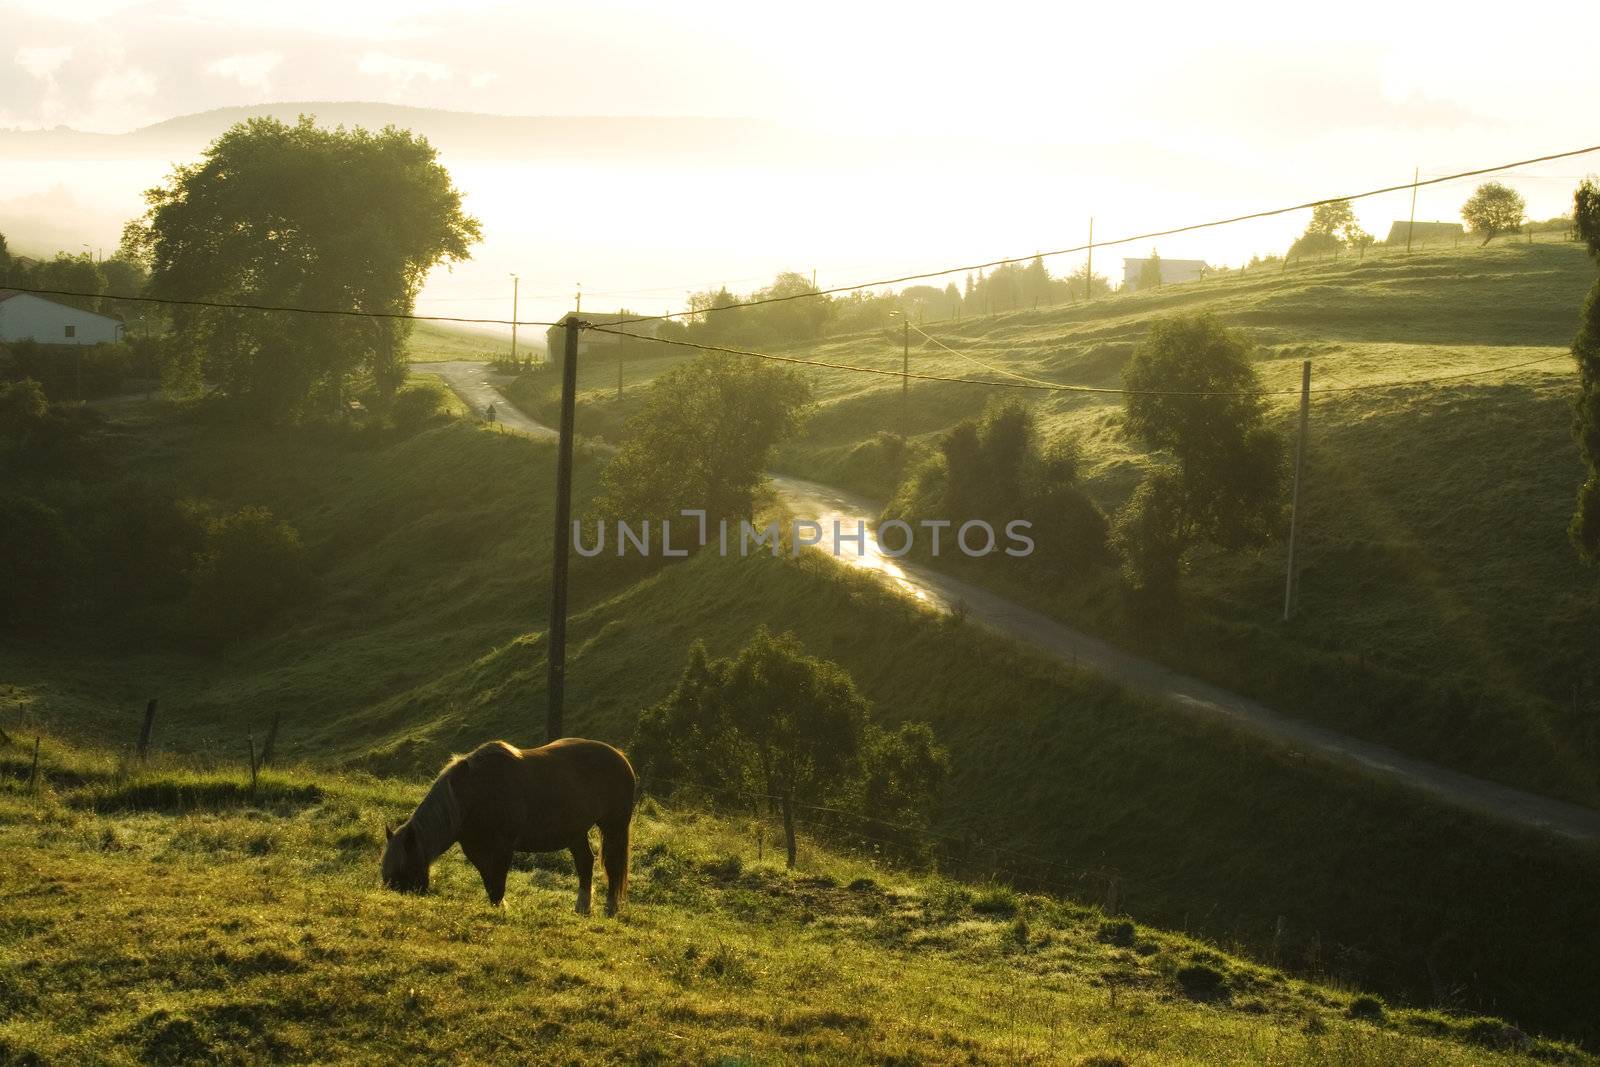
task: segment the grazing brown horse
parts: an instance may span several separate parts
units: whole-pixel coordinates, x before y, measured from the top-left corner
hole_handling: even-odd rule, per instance
[[[599,825],[607,883],[607,915],[615,915],[625,895],[628,877],[630,828],[636,789],[636,774],[622,752],[602,742],[568,737],[534,749],[519,749],[503,741],[489,742],[446,765],[410,818],[396,830],[386,829],[388,839],[381,860],[382,880],[391,889],[419,893],[427,891],[430,864],[458,840],[466,857],[480,873],[491,904],[500,906],[513,853],[571,850],[579,881],[576,911],[589,914],[594,857],[587,837],[590,827]]]

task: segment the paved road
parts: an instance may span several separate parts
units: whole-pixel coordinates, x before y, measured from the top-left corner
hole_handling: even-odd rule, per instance
[[[853,534],[859,521],[868,525],[868,535],[862,553],[847,543],[839,562],[872,570],[906,594],[942,611],[963,604],[969,621],[1035,648],[1056,660],[1105,676],[1133,690],[1166,701],[1189,714],[1221,720],[1241,730],[1336,764],[1356,767],[1378,779],[1399,783],[1461,808],[1588,843],[1600,843],[1600,811],[1497,784],[1405,755],[1398,751],[1283,715],[1256,701],[1131,654],[978,586],[943,574],[915,562],[893,560],[883,555],[869,529],[882,509],[871,501],[826,486],[785,477],[774,478],[782,503],[798,518],[816,520],[830,533],[835,520]],[[522,414],[494,388],[497,380],[483,363],[454,362],[418,366],[441,374],[480,414],[491,400],[506,427],[543,437],[555,436],[553,431]]]

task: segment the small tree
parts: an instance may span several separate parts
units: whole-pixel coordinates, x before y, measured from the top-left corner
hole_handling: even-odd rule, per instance
[[[1158,320],[1124,372],[1126,431],[1131,437],[1162,454],[1165,465],[1148,478],[1118,526],[1125,564],[1134,573],[1149,572],[1134,584],[1155,586],[1174,581],[1184,553],[1202,540],[1231,551],[1264,543],[1275,531],[1282,512],[1283,441],[1265,425],[1266,407],[1250,357],[1250,342],[1208,315]]]
[[[870,723],[870,708],[847,673],[836,664],[810,657],[792,634],[775,637],[763,626],[735,659],[712,661],[701,643],[695,642],[680,681],[666,700],[641,714],[634,750],[648,781],[654,775],[702,788],[714,799],[736,803],[741,795],[763,797],[783,818],[787,866],[792,869],[797,860],[796,810],[803,805],[857,801],[885,805],[874,810],[898,817],[927,818],[948,762],[925,725],[887,734]]]
[[[1462,207],[1461,214],[1473,232],[1484,234],[1484,246],[1496,235],[1517,230],[1522,224],[1526,208],[1524,199],[1514,190],[1500,182],[1486,182],[1480,186]]]
[[[641,410],[630,420],[623,444],[604,472],[603,511],[629,521],[676,518],[683,509],[705,508],[709,520],[749,518],[757,492],[766,482],[765,470],[775,445],[798,428],[808,409],[811,388],[795,370],[750,357],[710,351],[663,374],[651,385]]]
[[[1161,260],[1157,251],[1153,248],[1150,255],[1141,266],[1138,284],[1139,291],[1144,291],[1150,289],[1159,288],[1162,283]]]
[[[1335,255],[1345,248],[1363,248],[1374,241],[1358,223],[1349,200],[1335,200],[1315,206],[1307,229],[1290,248],[1289,255],[1296,257],[1308,255]]]
[[[1569,534],[1581,559],[1590,564],[1600,562],[1600,280],[1590,290],[1581,313],[1580,328],[1571,348],[1579,370],[1579,388],[1575,403],[1575,432],[1587,469],[1587,476],[1579,488],[1576,510],[1569,526]],[[1600,264],[1600,183],[1591,177],[1580,185],[1575,195],[1574,231],[1585,242],[1592,257]]]

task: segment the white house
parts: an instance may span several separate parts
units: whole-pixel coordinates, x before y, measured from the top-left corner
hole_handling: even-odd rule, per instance
[[[1173,259],[1161,258],[1159,262],[1161,285],[1175,284],[1200,279],[1208,268],[1206,262],[1202,260]],[[1123,287],[1131,291],[1139,288],[1140,278],[1148,258],[1125,258]]]
[[[90,345],[123,340],[124,324],[120,318],[88,311],[33,294],[0,289],[0,342],[33,341],[49,344],[70,345]]]

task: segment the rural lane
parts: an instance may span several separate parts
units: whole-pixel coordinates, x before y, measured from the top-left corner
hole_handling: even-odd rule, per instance
[[[873,571],[903,593],[943,612],[961,604],[969,622],[1030,646],[1060,662],[1104,676],[1136,692],[1162,700],[1187,713],[1216,720],[1301,753],[1355,768],[1376,779],[1398,783],[1454,806],[1589,844],[1600,843],[1600,811],[1485,780],[1403,754],[1393,749],[1283,715],[1261,703],[1135,655],[974,584],[942,574],[918,563],[884,557],[870,531],[881,507],[868,500],[824,485],[776,475],[773,480],[782,503],[797,518],[818,521],[830,534],[835,520],[853,534],[859,521],[869,529],[863,553],[855,555],[852,543],[837,559],[843,564]],[[415,371],[437,373],[481,415],[494,402],[499,423],[540,438],[554,438],[554,431],[525,415],[499,392],[492,369],[486,364],[463,361],[415,365]]]

